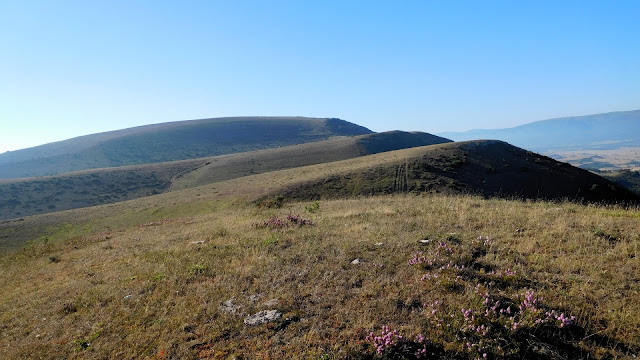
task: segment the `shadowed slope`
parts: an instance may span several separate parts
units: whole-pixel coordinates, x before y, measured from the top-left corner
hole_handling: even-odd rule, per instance
[[[416,193],[425,192],[470,193],[491,196],[513,197],[533,199],[566,199],[577,201],[616,203],[621,202],[637,202],[639,198],[629,190],[592,173],[516,147],[500,141],[486,140],[436,145],[418,149],[422,153],[401,151],[387,153],[398,157],[393,159],[387,157],[381,161],[368,167],[351,170],[347,168],[315,180],[291,186],[284,192],[285,196],[302,199],[411,192]]]

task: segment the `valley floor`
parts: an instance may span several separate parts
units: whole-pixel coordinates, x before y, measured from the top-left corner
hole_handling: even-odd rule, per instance
[[[295,203],[259,208],[252,204],[160,218],[106,231],[90,232],[91,226],[69,225],[75,237],[54,236],[0,258],[0,358],[87,359],[252,359],[493,358],[635,358],[640,352],[640,210],[546,202],[527,202],[434,194],[422,196],[400,195]],[[274,320],[252,326],[245,322],[264,309]]]

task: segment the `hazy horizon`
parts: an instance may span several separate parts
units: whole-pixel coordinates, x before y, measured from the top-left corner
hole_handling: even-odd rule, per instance
[[[156,123],[228,116],[289,116],[336,117],[378,131],[394,130],[440,132],[504,128],[546,119],[640,109],[640,50],[636,46],[640,25],[634,18],[640,8],[639,3],[561,2],[516,3],[512,2],[403,3],[333,2],[319,4],[282,1],[172,4],[115,2],[99,4],[71,1],[55,2],[35,1],[0,3],[0,35],[4,56],[0,58],[0,95],[4,100],[0,110],[0,153],[91,134]]]

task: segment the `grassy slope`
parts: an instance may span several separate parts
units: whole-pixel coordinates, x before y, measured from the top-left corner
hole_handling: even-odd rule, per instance
[[[468,142],[443,144],[390,153],[383,156],[371,157],[369,162],[352,162],[329,173],[319,174],[315,179],[299,182],[288,187],[284,194],[288,197],[300,199],[310,199],[326,197],[383,194],[398,192],[425,192],[470,193],[483,195],[537,199],[566,199],[577,201],[599,202],[638,201],[639,197],[627,189],[588,172],[537,154],[520,149],[499,141],[472,141]]]
[[[133,199],[160,193],[168,189],[173,175],[192,169],[206,161],[201,159],[166,163],[80,171],[57,176],[11,180],[0,180],[0,219],[8,219],[69,209],[85,207]]]
[[[0,178],[17,178],[57,174],[79,170],[160,162],[195,158],[263,149],[321,140],[334,136],[367,134],[372,132],[363,127],[338,119],[291,117],[244,117],[242,118],[222,118],[187,121],[153,125],[82,137],[29,149],[0,154]]]
[[[0,219],[6,219],[121,201],[142,197],[166,191],[181,189],[232,179],[253,174],[326,162],[348,159],[374,153],[415,146],[419,146],[448,141],[426,133],[409,133],[398,131],[350,137],[338,137],[327,140],[279,148],[190,160],[114,168],[90,170],[50,177],[13,180],[0,180]]]
[[[450,140],[438,137],[430,134],[417,132],[412,133],[399,131],[386,132],[352,137],[346,137],[276,149],[271,149],[235,155],[223,156],[212,159],[206,164],[193,171],[182,174],[174,180],[171,189],[180,189],[202,185],[265,172],[331,162],[355,158],[362,156],[395,150],[449,142]]]
[[[573,200],[601,201],[606,198],[623,200],[635,196],[627,190],[593,174],[511,146],[504,143],[491,141],[442,144],[387,152],[351,159],[259,174],[139,199],[92,208],[90,212],[82,210],[71,210],[25,218],[21,221],[0,221],[0,248],[14,248],[31,239],[41,238],[57,232],[56,224],[65,223],[73,224],[77,221],[94,224],[90,229],[95,231],[114,228],[101,223],[101,218],[110,212],[117,212],[125,227],[136,221],[144,221],[158,214],[173,215],[164,212],[165,204],[189,208],[187,215],[197,214],[212,203],[222,198],[240,199],[245,202],[260,201],[276,195],[285,195],[290,199],[308,200],[329,197],[346,197],[364,195],[415,192],[473,193],[488,196],[494,195],[535,198],[565,198]],[[247,163],[247,159],[239,155],[241,160]],[[213,175],[217,171],[207,171]]]
[[[413,341],[413,334],[422,333],[433,342],[428,351],[442,358],[474,358],[481,354],[464,344],[480,344],[489,357],[536,358],[622,358],[640,352],[640,306],[636,300],[640,292],[638,209],[543,202],[525,202],[442,194],[402,195],[321,201],[317,211],[306,214],[305,207],[313,209],[312,203],[285,203],[285,208],[258,208],[252,203],[268,194],[281,193],[284,187],[312,183],[336,174],[423,157],[427,148],[416,148],[344,161],[256,175],[126,202],[29,217],[19,222],[0,224],[1,234],[12,228],[14,237],[25,231],[40,239],[26,248],[0,257],[0,358],[228,358],[233,355],[250,358],[374,358],[376,353],[366,338],[368,331],[380,332],[382,325],[391,326]],[[522,302],[521,294],[533,290],[541,298],[539,308],[577,317],[573,326],[559,327],[557,322],[536,324],[534,311],[515,316],[521,326],[515,330],[506,316],[484,317],[483,299],[475,293],[489,291],[491,307],[498,300],[516,309]],[[316,226],[263,229],[251,225],[276,216],[283,218],[290,212],[313,220]],[[256,326],[244,325],[243,317],[264,309],[276,309],[285,314],[278,322]],[[461,310],[471,308],[476,316],[474,326],[487,325],[493,330],[484,337],[470,330]],[[421,251],[436,263],[408,266],[408,261]],[[240,307],[234,315],[222,311],[219,304],[232,298]],[[387,349],[388,355],[398,355],[402,348]],[[452,253],[440,251],[442,241]],[[403,344],[409,349],[419,346],[415,342]],[[442,152],[447,144],[430,147]],[[465,166],[449,160],[448,167]],[[479,236],[490,236],[492,241],[477,240]],[[362,259],[359,265],[350,264],[355,257]],[[429,238],[429,245],[417,243]]]
[[[561,203],[523,202],[435,194],[423,196],[400,195],[349,200],[322,201],[317,212],[305,214],[306,203],[292,203],[281,209],[259,209],[251,205],[227,206],[230,194],[212,202],[199,216],[188,207],[167,203],[160,194],[146,211],[137,207],[110,209],[113,205],[100,206],[97,219],[114,230],[81,234],[85,219],[67,226],[66,231],[80,230],[70,239],[62,232],[43,243],[1,258],[0,299],[0,358],[202,358],[225,359],[233,355],[249,359],[284,358],[372,358],[376,351],[365,338],[369,331],[379,332],[383,325],[391,326],[407,337],[420,332],[434,343],[428,350],[443,358],[475,358],[479,353],[466,347],[465,342],[482,343],[490,357],[497,357],[503,350],[517,353],[512,358],[559,357],[579,358],[622,357],[637,353],[640,345],[640,306],[635,299],[640,295],[638,257],[640,233],[638,226],[639,211]],[[576,317],[575,325],[561,329],[557,324],[535,325],[524,318],[518,331],[502,330],[495,321],[493,333],[485,338],[465,329],[461,309],[471,308],[480,315],[485,307],[477,294],[477,284],[495,300],[517,307],[522,293],[533,289],[547,311],[553,309]],[[251,226],[272,216],[284,217],[289,212],[311,218],[316,225],[273,230]],[[407,264],[419,250],[435,257],[442,240],[454,253],[437,261],[438,267],[451,261],[459,267],[443,270]],[[278,322],[256,326],[245,325],[242,318],[263,309],[276,309],[285,314]],[[232,315],[221,310],[220,304],[232,298],[240,308]],[[154,216],[123,217],[121,212],[146,212],[159,210]],[[475,241],[480,236],[491,236],[491,244]],[[74,210],[77,216],[91,216],[87,210]],[[430,245],[418,244],[419,239],[431,239]],[[359,265],[350,264],[354,258],[362,259]],[[421,281],[425,274],[439,276]]]

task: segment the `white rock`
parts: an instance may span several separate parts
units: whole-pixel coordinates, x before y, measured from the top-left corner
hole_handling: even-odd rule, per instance
[[[276,310],[264,310],[259,312],[244,319],[244,323],[248,325],[259,325],[267,322],[276,320],[282,316],[282,313]]]
[[[361,263],[361,259],[357,258],[355,259],[351,262],[351,264],[356,265],[360,264]]]
[[[230,299],[220,304],[220,310],[224,312],[231,313],[236,313],[240,306],[233,303],[233,299]]]

